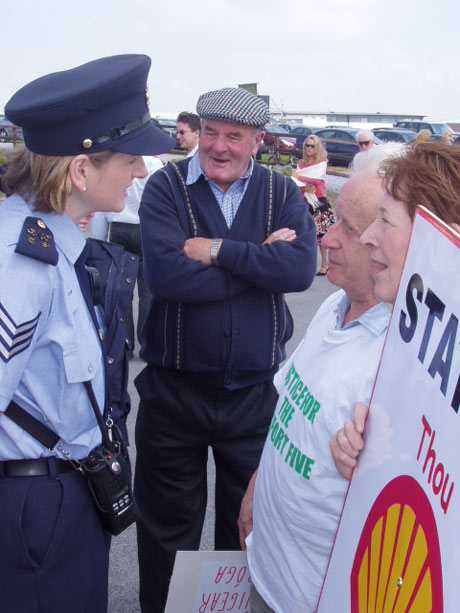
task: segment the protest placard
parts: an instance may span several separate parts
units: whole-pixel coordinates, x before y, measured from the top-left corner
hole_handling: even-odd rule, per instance
[[[249,613],[250,580],[248,567],[246,559],[246,553],[241,551],[179,551],[177,554],[169,591],[165,613],[215,613],[222,612]]]
[[[458,326],[460,314],[460,294],[458,288],[460,265],[460,236],[424,209],[419,208],[372,398],[366,432],[366,443],[348,493],[318,609],[319,613],[335,611],[367,612],[400,611],[451,613],[459,611],[460,585],[458,574],[460,558],[460,457],[458,452],[460,437],[460,360]]]

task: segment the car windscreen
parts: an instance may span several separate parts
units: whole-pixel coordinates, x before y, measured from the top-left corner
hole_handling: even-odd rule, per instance
[[[453,132],[449,126],[445,123],[431,123],[432,128],[435,134],[440,136],[446,133],[453,133]]]

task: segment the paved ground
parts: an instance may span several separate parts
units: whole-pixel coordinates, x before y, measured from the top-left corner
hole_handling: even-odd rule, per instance
[[[114,538],[111,553],[110,588],[110,598],[109,613],[136,613],[140,611],[137,600],[138,596],[138,583],[135,528],[131,528],[122,535]],[[335,288],[323,277],[316,277],[311,288],[305,292],[287,296],[287,300],[295,322],[295,329],[293,337],[287,346],[289,354],[295,348],[303,334],[305,329],[319,305]],[[201,549],[212,549],[213,543],[214,506],[213,502],[214,492],[213,482],[214,468],[211,456],[209,463],[208,471],[209,487],[209,499],[201,545]],[[135,359],[131,362],[130,385],[130,392],[134,407],[129,418],[130,438],[134,439],[133,429],[138,401],[138,396],[133,384],[133,380],[143,367],[143,362],[139,359]]]

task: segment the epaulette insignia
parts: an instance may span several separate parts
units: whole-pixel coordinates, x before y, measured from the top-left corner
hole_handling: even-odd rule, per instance
[[[30,216],[25,219],[15,250],[15,252],[31,258],[39,260],[52,265],[56,265],[58,261],[58,253],[55,244],[53,235],[51,231],[46,225],[42,219]]]

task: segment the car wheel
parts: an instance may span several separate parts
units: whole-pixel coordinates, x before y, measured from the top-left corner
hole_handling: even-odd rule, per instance
[[[8,134],[6,130],[4,129],[0,129],[0,142],[7,142],[8,138]]]

